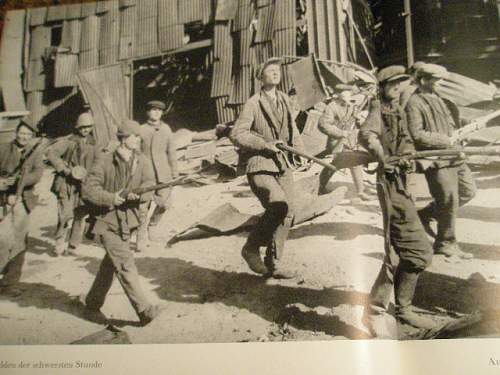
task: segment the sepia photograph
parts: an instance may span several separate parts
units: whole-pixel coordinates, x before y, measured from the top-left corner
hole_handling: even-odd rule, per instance
[[[412,340],[500,338],[500,0],[93,0],[2,0],[0,16],[0,345],[66,345],[255,343],[348,340]],[[84,362],[80,368],[100,367]]]

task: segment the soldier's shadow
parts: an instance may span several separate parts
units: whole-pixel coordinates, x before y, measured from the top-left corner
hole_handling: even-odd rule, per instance
[[[342,304],[357,305],[365,305],[367,296],[365,293],[328,288],[318,290],[266,282],[264,278],[251,274],[213,270],[198,266],[192,263],[173,258],[141,258],[136,260],[140,274],[151,280],[151,284],[157,286],[154,290],[161,299],[171,301],[198,304],[216,302],[241,309],[247,310],[269,321],[279,324],[287,323],[299,329],[307,330],[322,331],[330,335],[341,336],[353,339],[361,339],[369,337],[365,332],[343,321],[337,315],[320,315],[310,309],[321,306],[331,308]],[[305,313],[298,308],[296,304],[306,305],[309,309]]]

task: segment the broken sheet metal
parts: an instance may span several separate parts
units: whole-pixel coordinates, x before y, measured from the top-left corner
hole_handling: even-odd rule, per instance
[[[184,25],[174,25],[159,29],[159,39],[160,47],[161,51],[168,51],[176,49],[182,47],[184,44]]]
[[[239,62],[240,66],[249,65],[254,64],[256,60],[253,47],[251,48],[253,36],[253,30],[250,29],[240,30],[238,40],[239,38]]]
[[[57,5],[53,6],[49,6],[48,8],[47,17],[46,22],[62,21],[67,18],[66,17],[66,5]]]
[[[228,58],[232,55],[233,51],[233,39],[231,35],[230,22],[217,22],[214,26],[214,59],[223,59]]]
[[[66,20],[73,20],[78,19],[82,17],[81,12],[81,4],[67,4],[66,7]]]
[[[81,70],[84,70],[96,67],[99,65],[99,52],[97,48],[92,50],[86,51],[81,51],[79,55],[78,54],[79,60],[79,65]]]
[[[80,20],[76,19],[68,20],[64,21],[63,25],[61,43],[61,47],[69,49],[69,52],[72,53],[78,54],[80,50],[80,45],[82,24]]]
[[[202,22],[203,24],[207,24],[214,20],[214,9],[213,7],[215,3],[211,0],[200,0],[200,4],[202,11]]]
[[[478,103],[488,101],[492,101],[497,89],[492,86],[465,76],[455,73],[450,73],[448,77],[440,81],[439,82],[436,88],[437,93],[442,97],[451,101],[460,106],[469,106]]]
[[[83,51],[97,50],[99,45],[100,25],[100,17],[93,15],[84,19],[82,23],[81,38],[80,50]]]
[[[238,9],[238,1],[234,0],[217,0],[216,5],[215,21],[226,21],[233,20],[236,16]]]
[[[271,41],[267,42],[255,44],[253,48],[254,48],[257,61],[258,64],[261,64],[268,60],[269,58],[273,56],[272,43]]]
[[[54,67],[54,88],[72,87],[77,85],[76,75],[77,76],[79,69],[78,55],[69,53],[57,53],[56,55]]]
[[[30,26],[34,27],[35,26],[44,25],[46,21],[47,15],[47,7],[38,7],[36,8],[31,8],[28,10],[29,14]]]
[[[33,124],[38,124],[42,118],[47,114],[47,108],[43,101],[44,91],[31,91],[33,92],[28,92],[27,97],[27,107],[30,112],[29,119]]]
[[[22,76],[21,78],[22,71],[24,47],[24,32],[26,16],[26,10],[7,12],[6,21],[3,31],[3,36],[0,47],[0,75],[2,82],[1,88],[5,111],[22,111],[26,110],[26,106],[22,90],[23,86]]]
[[[179,23],[184,24],[199,21],[201,21],[203,17],[202,5],[200,0],[178,0],[178,11]]]
[[[110,8],[115,5],[113,5],[109,4],[112,2],[108,0],[98,0],[96,6],[96,14],[101,15],[109,11],[110,11]],[[119,0],[115,0],[117,1]]]
[[[323,133],[319,130],[319,120],[322,115],[322,112],[315,110],[311,110],[307,112],[307,118],[306,123],[302,132],[301,137],[304,144],[305,149],[307,153],[315,156],[325,151],[327,147],[328,140],[328,136]]]
[[[137,0],[120,0],[119,3],[120,8],[125,8],[129,7],[136,6],[137,2]]]
[[[43,90],[46,88],[46,75],[44,63],[42,59],[34,60],[29,61],[28,71],[27,72],[26,87],[26,91],[29,92]]]
[[[307,57],[296,61],[289,65],[289,70],[296,90],[297,100],[301,110],[304,111],[312,107],[316,104],[323,101],[327,98],[327,94],[317,62],[313,54]]]
[[[84,17],[92,16],[96,14],[96,2],[90,2],[86,3],[82,3],[81,6],[81,16]]]
[[[271,41],[273,37],[273,27],[275,10],[276,6],[269,5],[257,9],[257,21],[256,28],[255,43],[260,43],[264,42]]]
[[[274,36],[272,41],[273,51],[273,56],[279,56],[277,57],[286,56],[296,56],[296,29],[282,29],[284,30],[275,31]]]
[[[271,5],[272,5],[274,0],[256,0],[256,5],[259,9],[261,7],[265,7]]]
[[[274,6],[275,10],[273,21],[273,30],[276,31],[286,29],[291,29],[295,30],[296,26],[295,4],[295,0],[281,0],[276,2]]]
[[[204,238],[213,235],[218,235],[229,234],[244,230],[247,230],[256,225],[261,215],[251,215],[242,213],[230,203],[226,203],[211,212],[210,214],[188,228],[172,237],[168,242],[166,246],[171,246],[179,241],[197,238]],[[294,196],[299,197],[293,204],[296,209],[296,215],[294,219],[294,225],[298,225],[305,222],[313,219],[326,213],[343,200],[347,191],[347,187],[340,187],[328,194],[319,196],[314,192],[305,192],[301,189],[300,184],[296,184],[296,191]]]
[[[282,76],[281,81],[278,87],[279,89],[280,90],[286,93],[289,93],[293,86],[293,83],[290,72],[290,64],[282,64],[281,68],[282,74]]]
[[[252,2],[244,0],[240,0],[237,12],[236,11],[236,16],[233,23],[233,27],[232,31],[234,32],[243,30],[248,29],[252,21],[255,16],[255,10]]]
[[[105,65],[117,62],[119,57],[120,27],[120,16],[118,0],[107,1],[107,12],[101,16],[100,24],[101,30],[100,30],[99,53],[99,65]]]
[[[156,54],[159,50],[158,35],[158,30],[157,26],[158,20],[158,5],[157,0],[141,0],[137,5],[137,19],[135,41],[136,42],[135,49],[135,55],[139,57]]]
[[[214,98],[214,97],[227,96],[231,93],[232,89],[231,70],[232,72],[232,54],[226,58],[222,60],[218,60],[214,61],[213,66],[212,82],[211,93],[211,97]]]
[[[216,107],[218,120],[219,123],[227,123],[231,122],[235,120],[235,113],[233,108],[229,106],[228,105],[228,101],[229,97],[227,96],[221,96],[223,97],[219,97],[215,98]]]
[[[229,100],[229,104],[244,104],[249,98],[251,93],[252,85],[252,66],[242,66],[235,75],[234,82],[232,86],[232,91]]]
[[[130,59],[134,57],[135,34],[135,30],[137,22],[137,6],[128,6],[120,10],[120,26],[121,24],[120,31],[119,56],[119,60],[125,60]]]
[[[177,0],[158,0],[158,26],[160,30],[166,27],[181,24],[178,14],[178,9]]]

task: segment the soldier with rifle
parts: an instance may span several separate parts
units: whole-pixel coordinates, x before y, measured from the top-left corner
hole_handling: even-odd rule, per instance
[[[43,166],[41,154],[37,150],[38,143],[32,144],[33,136],[36,130],[28,121],[22,121],[16,128],[15,140],[10,143],[0,145],[0,208],[1,212],[0,221],[0,273],[4,275],[0,282],[0,295],[18,295],[22,292],[15,287],[21,277],[21,273],[25,258],[29,225],[29,215],[37,203],[37,198],[33,191],[35,184],[39,182],[43,173]]]
[[[351,103],[350,99],[356,86],[340,84],[335,87],[336,95],[326,107],[319,121],[319,130],[328,136],[327,150],[333,154],[341,152],[345,149],[350,150],[357,150],[359,146],[357,138],[359,121],[358,118],[360,109],[356,105]],[[375,198],[365,191],[363,172],[362,165],[350,169],[356,192],[358,198],[362,200],[370,200]],[[326,186],[334,173],[330,168],[323,168],[319,177],[320,181],[319,192],[321,194],[326,192]]]
[[[57,142],[47,149],[47,158],[56,170],[56,174],[52,188],[52,192],[56,195],[58,204],[58,221],[56,233],[56,246],[55,255],[72,254],[81,242],[85,226],[85,220],[88,215],[88,208],[81,199],[81,185],[87,173],[95,163],[99,155],[100,151],[92,134],[94,123],[93,115],[85,111],[78,118],[75,128],[75,133]],[[67,239],[69,230],[69,245]]]
[[[293,172],[294,156],[289,152],[280,150],[277,146],[282,143],[303,150],[303,144],[292,114],[292,109],[287,95],[277,89],[281,79],[281,59],[273,58],[263,63],[259,70],[258,78],[262,81],[262,89],[247,101],[230,135],[232,142],[241,149],[240,162],[246,165],[247,178],[251,189],[265,209],[265,212],[250,234],[242,250],[242,256],[253,272],[275,278],[294,278],[295,272],[285,267],[282,258],[287,237],[294,218],[293,201]],[[260,253],[260,246],[267,246],[265,261],[263,262]]]
[[[139,228],[141,218],[139,210],[140,204],[148,202],[151,198],[149,193],[139,195],[132,190],[154,185],[155,179],[153,168],[149,159],[144,155],[140,153],[141,141],[140,135],[141,131],[139,124],[133,121],[124,121],[118,130],[117,136],[120,144],[114,152],[102,156],[91,170],[82,187],[82,196],[93,208],[93,213],[97,219],[94,230],[104,247],[106,253],[90,290],[85,297],[81,297],[80,301],[85,307],[85,311],[89,317],[97,318],[102,317],[100,310],[110,289],[115,275],[122,286],[142,325],[146,325],[159,315],[161,308],[150,303],[140,284],[138,272],[135,263],[133,253],[130,248],[130,234]]]
[[[471,200],[475,195],[476,189],[472,174],[464,160],[455,159],[450,161],[446,160],[437,161],[423,168],[430,192],[434,201],[419,212],[423,224],[429,229],[429,223],[432,218],[437,218],[437,232],[434,247],[434,252],[448,257],[455,255],[465,259],[473,258],[472,254],[461,251],[457,244],[455,224],[458,208]],[[419,88],[409,99],[405,109],[408,117],[408,127],[417,151],[422,150],[439,150],[456,148],[458,139],[454,134],[457,125],[450,110],[444,101],[435,93],[435,87],[439,81],[447,76],[448,72],[444,67],[433,64],[423,64],[418,69],[416,82]]]
[[[367,120],[361,127],[359,137],[360,141],[369,151],[378,162],[377,179],[378,194],[383,215],[385,243],[385,257],[380,271],[370,293],[370,304],[365,310],[364,321],[373,335],[379,337],[390,337],[395,335],[396,324],[387,311],[393,289],[395,293],[396,317],[398,321],[420,328],[431,328],[434,324],[414,310],[412,302],[419,277],[426,267],[430,265],[432,258],[432,249],[418,216],[414,202],[407,188],[407,175],[413,171],[413,164],[397,157],[414,151],[414,146],[407,127],[406,116],[399,103],[402,85],[409,78],[403,66],[389,66],[378,73],[381,100],[372,100]]]

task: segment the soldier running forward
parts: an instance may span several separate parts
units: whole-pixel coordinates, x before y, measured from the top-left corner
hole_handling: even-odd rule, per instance
[[[96,145],[92,132],[94,127],[94,119],[90,113],[84,112],[78,117],[74,134],[57,142],[47,149],[47,158],[56,170],[56,174],[52,189],[57,198],[58,206],[58,221],[56,233],[56,242],[55,255],[75,254],[75,249],[80,245],[85,227],[85,221],[88,214],[88,208],[81,199],[81,185],[87,174],[97,160],[100,151]],[[68,242],[68,231],[69,233],[69,245]]]
[[[465,259],[473,258],[472,254],[461,251],[457,244],[455,224],[458,208],[468,202],[475,196],[476,188],[470,169],[463,160],[437,161],[426,167],[424,172],[430,191],[434,201],[419,212],[423,224],[428,227],[428,224],[433,217],[437,219],[437,231],[434,248],[435,254],[442,254],[448,257],[455,255]],[[448,74],[447,70],[441,66],[433,64],[423,64],[418,70],[417,82],[419,90],[409,99],[405,109],[408,117],[408,126],[417,150],[449,149],[455,147],[456,141],[453,136],[456,124],[451,112],[446,104],[435,92],[435,85]]]
[[[408,173],[413,170],[411,165],[404,164],[390,165],[386,163],[388,157],[400,155],[415,150],[408,130],[405,113],[399,104],[402,83],[409,79],[403,66],[391,66],[381,70],[377,75],[380,83],[381,101],[373,100],[370,105],[370,110],[367,120],[360,128],[360,142],[380,161],[377,173],[377,187],[383,218],[385,241],[385,258],[381,269],[370,294],[370,304],[365,311],[365,321],[372,334],[378,337],[388,337],[396,335],[394,321],[387,311],[392,291],[395,290],[396,317],[399,321],[419,328],[429,328],[433,326],[432,321],[421,316],[413,309],[412,302],[417,282],[424,269],[430,265],[432,258],[432,248],[417,214],[417,210],[406,185]]]
[[[162,121],[163,114],[166,107],[164,103],[160,101],[152,101],[147,104],[147,122],[141,125],[141,136],[143,143],[143,153],[151,160],[153,167],[155,180],[156,184],[168,182],[178,177],[176,145],[175,147],[174,137],[169,125]],[[137,251],[143,251],[148,244],[149,239],[154,241],[161,240],[160,236],[155,236],[151,229],[157,226],[168,207],[172,192],[172,188],[166,188],[155,192],[153,199],[156,206],[149,221],[147,219],[148,213],[150,206],[150,202],[143,204],[140,211],[142,223],[137,235]]]
[[[150,198],[149,194],[138,196],[131,191],[135,188],[153,186],[155,179],[151,163],[148,158],[139,151],[141,146],[140,127],[138,123],[131,121],[125,121],[120,127],[117,134],[120,144],[114,152],[101,157],[94,166],[83,184],[82,191],[83,198],[94,206],[94,212],[96,216],[95,233],[103,245],[106,253],[89,293],[81,301],[85,306],[85,311],[93,316],[98,316],[103,305],[107,294],[111,287],[115,274],[141,322],[144,326],[152,321],[160,312],[160,307],[149,302],[140,284],[138,273],[129,241],[131,233],[139,227],[140,223],[139,206],[141,202],[147,202]]]
[[[328,136],[328,150],[332,153],[341,152],[344,148],[350,150],[354,150],[358,149],[358,136],[357,120],[354,105],[350,103],[350,99],[354,86],[340,84],[335,87],[336,97],[327,105],[323,114],[319,121],[319,130]],[[365,192],[363,173],[363,166],[357,166],[350,169],[358,199],[365,200],[370,200],[376,198]],[[321,194],[326,192],[326,186],[334,173],[331,169],[325,167],[321,172],[319,177],[320,181],[319,192]]]
[[[258,76],[262,83],[262,89],[248,100],[235,124],[230,136],[234,144],[241,149],[240,161],[245,164],[248,181],[251,189],[265,209],[265,212],[250,234],[242,250],[242,256],[252,271],[274,278],[294,278],[295,272],[285,267],[282,260],[286,240],[294,217],[293,202],[294,185],[292,168],[295,161],[291,154],[280,151],[276,144],[284,143],[300,150],[304,149],[300,135],[292,116],[292,110],[287,95],[276,89],[281,79],[281,60],[273,57],[261,65]],[[260,246],[267,246],[265,261],[263,262],[260,253]]]
[[[0,145],[0,273],[4,275],[0,282],[0,295],[18,295],[22,292],[16,286],[21,277],[21,273],[25,258],[29,225],[29,215],[37,203],[37,198],[33,191],[35,184],[39,182],[43,173],[43,164],[41,155],[33,144],[32,139],[36,129],[26,121],[22,121],[17,127],[14,142]]]

